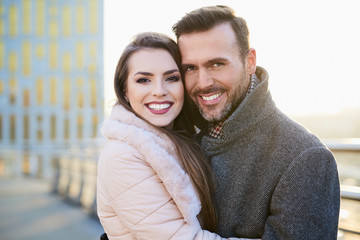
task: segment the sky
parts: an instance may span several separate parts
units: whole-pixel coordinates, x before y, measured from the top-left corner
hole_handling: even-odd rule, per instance
[[[254,0],[250,1],[234,0],[230,1],[200,0],[184,0],[178,1],[158,0],[146,1],[134,0],[130,1],[110,0],[104,0],[104,67],[105,89],[105,113],[109,113],[111,106],[114,102],[113,77],[117,62],[124,48],[135,34],[146,31],[152,31],[161,32],[175,38],[171,30],[172,25],[188,12],[200,7],[220,4],[232,7],[238,16],[243,17],[247,22],[250,32],[250,45],[257,51],[257,65],[265,68],[269,74],[269,87],[276,104],[281,110],[290,115],[335,114],[346,108],[360,108],[360,77],[356,70],[360,68],[360,14],[358,14],[359,5],[358,0],[308,0],[298,1],[276,0]]]

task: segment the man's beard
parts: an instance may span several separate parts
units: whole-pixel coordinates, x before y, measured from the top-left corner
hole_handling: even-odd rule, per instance
[[[228,118],[236,109],[238,106],[242,101],[246,95],[246,88],[242,88],[239,84],[233,93],[233,94],[229,95],[227,100],[223,108],[217,113],[212,114],[213,110],[216,110],[217,106],[207,106],[206,110],[203,109],[197,101],[196,103],[199,109],[199,111],[203,118],[210,123],[216,123]],[[210,114],[207,113],[210,112]]]
[[[239,84],[235,87],[234,91],[229,93],[228,89],[221,87],[217,87],[205,90],[206,91],[199,91],[201,90],[195,91],[192,95],[196,97],[199,93],[205,94],[213,92],[221,92],[224,94],[229,94],[227,100],[225,104],[222,109],[217,113],[212,110],[216,110],[218,106],[207,106],[203,109],[199,103],[198,100],[194,101],[198,108],[200,113],[204,119],[210,123],[216,123],[224,120],[228,118],[236,109],[246,96],[249,83],[245,85]],[[243,73],[239,83],[241,83],[247,80],[246,77],[247,77],[246,73]]]

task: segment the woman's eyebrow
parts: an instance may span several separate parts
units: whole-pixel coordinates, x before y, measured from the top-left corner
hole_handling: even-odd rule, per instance
[[[163,73],[165,74],[162,75],[167,75],[171,74],[175,72],[179,72],[179,70],[177,69],[172,69],[170,70],[169,70]]]
[[[133,76],[140,75],[151,76],[155,75],[149,72],[138,71],[140,72],[136,72]]]

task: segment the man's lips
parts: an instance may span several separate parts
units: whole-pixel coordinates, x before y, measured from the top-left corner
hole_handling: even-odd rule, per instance
[[[219,103],[217,102],[222,98],[220,97],[224,94],[220,92],[221,93],[217,92],[219,93],[205,94],[199,94],[198,96],[200,100],[203,104],[207,104],[207,105]]]
[[[221,96],[223,94],[221,93],[215,93],[217,94],[213,94],[209,96],[202,96],[200,95],[201,98],[206,101],[210,101],[215,99]]]

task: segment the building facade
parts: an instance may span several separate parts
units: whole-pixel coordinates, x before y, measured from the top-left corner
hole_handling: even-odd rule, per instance
[[[16,152],[23,166],[30,165],[23,162],[31,162],[36,151],[36,157],[46,158],[52,150],[67,146],[72,146],[86,140],[97,138],[99,133],[99,125],[102,121],[104,113],[103,98],[103,0],[0,0],[0,148],[2,152],[0,158],[9,159],[13,153],[4,156],[5,152],[12,150]]]

